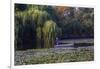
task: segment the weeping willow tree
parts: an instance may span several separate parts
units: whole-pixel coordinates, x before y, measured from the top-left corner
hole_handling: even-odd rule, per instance
[[[55,22],[51,20],[49,20],[45,22],[43,29],[44,41],[44,48],[53,48],[55,43],[56,31],[56,26],[57,26]]]
[[[18,11],[17,13],[16,11],[15,18],[15,47],[18,49],[24,49],[33,48],[37,48],[35,47],[36,43],[35,45],[36,41],[35,39],[36,39],[35,35],[36,37],[36,28],[35,30],[36,26],[33,18],[29,12],[30,11]]]
[[[38,12],[35,12],[35,16],[34,17],[38,18],[34,20],[38,20],[36,21],[36,25],[37,27],[36,27],[36,34],[38,34],[36,36],[37,38],[36,40],[37,40],[37,48],[42,48],[44,43],[43,43],[43,31],[42,31],[43,26],[46,20],[48,20],[49,19],[49,14],[46,11],[38,11]],[[37,13],[37,15],[36,14]],[[37,16],[37,17],[36,17]]]
[[[23,10],[17,9],[15,11],[15,45],[17,49],[22,49],[26,48],[24,49],[33,48],[49,48],[54,47],[55,39],[56,35],[57,37],[57,32],[60,32],[56,30],[60,30],[59,29],[56,24],[53,20],[50,13],[47,11],[45,10],[49,7],[41,6],[27,5],[27,9]],[[17,6],[19,7],[18,4]]]

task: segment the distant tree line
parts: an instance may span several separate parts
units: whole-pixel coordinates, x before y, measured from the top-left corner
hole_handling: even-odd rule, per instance
[[[61,28],[62,28],[62,34],[63,34],[61,38],[79,38],[77,37],[82,38],[91,38],[92,37],[93,39],[94,35],[94,9],[92,8],[76,7],[56,7],[57,14],[59,18],[59,22],[57,23],[59,23]]]

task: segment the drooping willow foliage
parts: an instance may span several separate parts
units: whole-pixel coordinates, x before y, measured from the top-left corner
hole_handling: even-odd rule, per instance
[[[38,9],[38,6],[35,6],[35,7],[31,5],[32,6],[27,6],[30,8],[24,11],[16,11],[15,14],[15,45],[16,49],[21,49],[36,48],[47,48],[54,47],[55,40],[56,36],[55,33],[56,35],[56,28],[57,26],[55,22],[51,19],[50,14],[46,11],[43,10],[43,6],[40,10],[40,6]]]
[[[53,48],[55,43],[53,42],[55,42],[56,32],[55,33],[56,29],[56,25],[57,27],[56,23],[51,20],[47,21],[46,21],[43,28],[43,32],[44,38],[43,37],[44,41],[44,47],[47,48],[51,48],[52,47]]]

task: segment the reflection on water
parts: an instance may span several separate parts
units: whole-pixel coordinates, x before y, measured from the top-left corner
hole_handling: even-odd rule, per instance
[[[89,47],[94,45],[94,43],[57,43],[59,44],[55,45],[55,48],[72,48],[85,47]]]

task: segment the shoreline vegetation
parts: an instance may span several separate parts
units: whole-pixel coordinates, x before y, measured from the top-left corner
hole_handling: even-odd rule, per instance
[[[80,48],[82,47],[78,48],[70,49],[65,48],[67,49],[53,49],[55,48],[49,49],[35,49],[23,51],[15,51],[15,65],[22,65],[37,64],[43,64],[56,63],[60,63],[64,62],[62,63],[69,62],[76,62],[89,61],[93,61],[94,59],[94,53],[93,46],[91,47]]]

